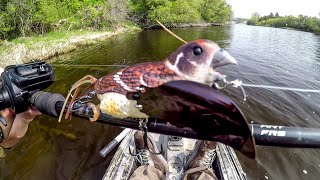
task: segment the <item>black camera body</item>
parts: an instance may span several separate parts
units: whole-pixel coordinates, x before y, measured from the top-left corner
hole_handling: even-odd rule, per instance
[[[43,61],[35,61],[25,64],[7,66],[4,71],[1,75],[2,84],[0,87],[0,110],[7,108],[11,108],[15,113],[20,113],[26,111],[30,105],[30,98],[34,93],[44,89],[50,86],[54,81],[54,72],[52,66]]]

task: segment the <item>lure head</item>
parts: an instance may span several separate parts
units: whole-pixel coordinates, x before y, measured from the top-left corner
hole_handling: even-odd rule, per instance
[[[237,61],[226,51],[221,49],[215,42],[208,40],[196,40],[183,45],[168,57],[165,61],[166,66],[170,69],[176,72],[176,74],[188,80],[210,85],[219,78],[217,75],[219,73],[215,71],[216,68],[230,64],[237,64]]]

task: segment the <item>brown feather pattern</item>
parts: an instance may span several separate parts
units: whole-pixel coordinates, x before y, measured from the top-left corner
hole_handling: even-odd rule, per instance
[[[166,67],[163,62],[146,62],[148,63],[143,63],[132,66],[124,69],[117,72],[103,77],[97,81],[95,85],[95,89],[96,93],[101,94],[108,92],[114,92],[122,94],[126,94],[128,92],[133,92],[137,91],[137,88],[146,86],[151,88],[153,87],[157,87],[161,85],[166,82],[174,80],[181,80],[182,78],[176,75],[175,72]],[[114,80],[118,78],[120,80]]]

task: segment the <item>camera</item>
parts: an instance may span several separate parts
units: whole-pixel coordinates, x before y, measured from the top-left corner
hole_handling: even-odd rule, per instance
[[[44,61],[34,61],[29,63],[19,65],[15,65],[7,66],[1,76],[0,95],[0,110],[7,108],[11,108],[15,113],[20,113],[26,111],[31,104],[30,99],[33,94],[50,86],[54,81],[54,72],[52,66],[48,64]]]

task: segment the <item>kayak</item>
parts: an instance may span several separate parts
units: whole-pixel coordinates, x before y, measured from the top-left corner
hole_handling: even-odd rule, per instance
[[[173,180],[182,179],[186,169],[184,167],[187,160],[188,156],[192,151],[197,140],[187,138],[183,138],[175,136],[162,135],[153,133],[149,133],[157,143],[158,150],[162,144],[163,150],[163,156],[167,159],[168,165],[168,171],[166,175],[166,180]],[[112,159],[104,175],[103,180],[120,180],[129,179],[133,171],[137,168],[135,158],[129,153],[129,148],[133,149],[135,148],[133,136],[136,130],[131,130],[127,136],[123,140],[119,146]],[[212,165],[212,170],[216,175],[218,179],[227,180],[243,180],[247,179],[245,174],[238,159],[236,154],[232,148],[219,142],[216,151],[217,155]]]

